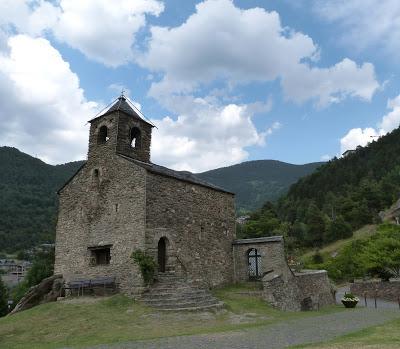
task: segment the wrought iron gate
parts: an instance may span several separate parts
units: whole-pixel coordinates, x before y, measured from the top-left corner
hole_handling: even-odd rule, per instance
[[[253,248],[248,251],[248,266],[249,280],[256,280],[260,278],[262,274],[261,267],[261,256],[255,248]]]

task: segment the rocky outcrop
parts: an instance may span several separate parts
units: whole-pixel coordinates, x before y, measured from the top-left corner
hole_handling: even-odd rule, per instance
[[[26,310],[40,304],[56,301],[58,297],[62,295],[63,288],[63,278],[61,274],[57,274],[46,278],[37,285],[30,288],[29,290],[11,312],[9,315],[15,314],[20,311]]]

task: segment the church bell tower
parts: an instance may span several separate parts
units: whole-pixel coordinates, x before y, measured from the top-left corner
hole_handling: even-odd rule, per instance
[[[90,129],[89,144],[88,159],[99,156],[103,156],[110,152],[126,156],[142,162],[150,163],[151,132],[154,125],[142,118],[140,113],[128,99],[122,94],[105,112],[90,121]]]

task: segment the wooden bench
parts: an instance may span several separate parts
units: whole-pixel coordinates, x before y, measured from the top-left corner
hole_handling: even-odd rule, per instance
[[[112,291],[116,291],[117,287],[116,282],[116,277],[99,277],[92,279],[85,279],[73,280],[69,282],[64,286],[64,290],[77,291],[77,296],[82,295],[83,297],[85,291],[89,291],[93,294],[96,290],[101,289],[103,290],[103,294],[105,294],[107,290],[111,289]]]

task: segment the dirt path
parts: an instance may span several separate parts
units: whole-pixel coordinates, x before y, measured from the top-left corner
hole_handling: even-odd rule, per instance
[[[156,340],[131,342],[109,345],[103,345],[91,347],[91,349],[209,349],[272,349],[285,348],[289,346],[324,341],[352,332],[360,330],[371,326],[378,325],[393,319],[400,318],[400,311],[392,309],[382,309],[358,308],[332,314],[289,321],[271,325],[244,330],[212,334],[164,338]]]

